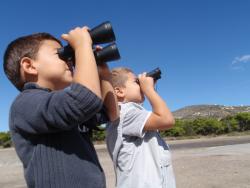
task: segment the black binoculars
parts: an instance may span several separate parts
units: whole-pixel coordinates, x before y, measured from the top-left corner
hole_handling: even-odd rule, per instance
[[[155,81],[156,81],[161,78],[161,71],[158,67],[156,68],[151,71],[146,73],[147,78],[148,77],[152,77],[154,80]],[[137,77],[136,81],[139,85],[139,80]]]
[[[156,81],[161,78],[161,71],[157,66],[157,68],[147,73],[146,72],[146,76],[151,77],[155,80],[153,81]]]
[[[114,42],[116,40],[115,35],[112,28],[111,23],[107,21],[97,26],[89,31],[92,41],[94,45],[113,42],[107,46],[100,50],[93,50],[94,54],[97,64],[105,62],[112,61],[120,59],[120,55],[117,46]],[[73,65],[75,64],[75,56],[73,48],[69,45],[59,48],[57,52],[60,58],[65,61],[72,61]]]

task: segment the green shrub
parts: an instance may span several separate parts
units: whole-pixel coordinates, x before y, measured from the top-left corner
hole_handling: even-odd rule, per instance
[[[185,136],[193,136],[197,135],[197,134],[194,128],[193,123],[191,120],[185,120],[187,121],[182,121],[182,124],[179,126],[182,126],[185,132]]]
[[[239,113],[234,117],[238,122],[240,131],[243,131],[250,130],[250,113]]]
[[[170,134],[170,136],[178,137],[179,136],[184,136],[185,134],[185,130],[181,127],[175,127],[173,128],[168,131]]]
[[[0,135],[0,146],[5,147],[10,147],[12,144],[10,134],[9,132],[1,132]]]
[[[234,117],[230,116],[226,118],[221,120],[222,124],[222,125],[224,128],[224,132],[227,133],[238,131],[240,130],[238,121],[234,118]]]
[[[187,122],[182,120],[176,120],[175,125],[173,126],[174,127],[168,130],[164,131],[161,132],[162,137],[163,136],[171,136],[176,137],[181,136],[185,136],[189,134],[193,134],[193,131],[191,127],[191,130]]]
[[[5,142],[4,142],[2,146],[4,147],[2,148],[8,148],[12,146],[12,142],[13,141],[9,140]]]
[[[205,135],[216,134],[220,134],[224,133],[224,129],[221,122],[215,119],[211,118],[201,118],[193,121],[194,131],[195,129],[196,134]]]
[[[92,135],[92,140],[95,141],[104,141],[105,139],[105,135],[106,137],[105,132],[104,130],[96,131],[98,130],[93,130]]]
[[[174,126],[170,129],[165,131],[161,131],[160,133],[162,137],[170,136],[173,137],[186,136],[207,135],[216,134],[216,135],[240,131],[245,131],[250,130],[250,113],[239,113],[233,116],[229,116],[221,120],[214,119],[212,118],[201,118],[193,120],[182,120],[176,119],[176,122]],[[12,146],[11,138],[9,132],[4,132],[0,133],[0,146],[4,147],[8,147]],[[95,141],[104,141],[106,134],[104,128],[100,126],[100,128],[104,130],[99,131],[93,130],[92,135],[92,140]]]

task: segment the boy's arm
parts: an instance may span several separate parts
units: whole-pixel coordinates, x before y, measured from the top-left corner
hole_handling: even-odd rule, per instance
[[[11,125],[14,129],[18,129],[32,134],[39,134],[43,133],[56,132],[64,130],[69,130],[76,127],[89,119],[99,111],[103,105],[102,100],[98,97],[91,91],[87,88],[81,85],[82,84],[72,83],[71,86],[64,90],[50,92],[38,89],[33,89],[22,92],[19,97],[18,96],[11,108],[10,118],[11,120]]]
[[[148,119],[147,120],[144,126],[144,131],[157,130],[165,130],[170,128],[174,125],[175,121],[173,116],[169,109],[168,108],[165,102],[157,93],[154,88],[154,86],[153,79],[150,77],[146,77],[146,76],[145,72],[143,75],[139,75],[140,86],[143,92],[148,99],[152,107],[152,112]]]
[[[119,111],[117,98],[114,92],[113,88],[111,84],[111,74],[107,64],[105,63],[101,63],[103,64],[98,65],[99,74],[100,78],[101,91],[102,95],[102,99],[105,107],[106,107],[109,118],[110,121],[114,121],[119,118]]]
[[[99,78],[95,59],[92,48],[92,40],[89,34],[88,29],[87,27],[79,28],[79,27],[72,30],[67,34],[63,34],[62,37],[65,40],[67,40],[75,52],[75,69],[73,79],[73,81],[82,85],[83,85],[88,88],[93,92],[99,97],[101,98],[101,94]]]

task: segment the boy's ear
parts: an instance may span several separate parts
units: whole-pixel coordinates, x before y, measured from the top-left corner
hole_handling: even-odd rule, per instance
[[[120,87],[115,87],[114,90],[115,93],[118,98],[124,98],[125,97],[125,93],[124,88]]]
[[[30,59],[32,58],[27,57],[23,57],[20,62],[20,66],[23,72],[30,75],[37,75],[37,69],[35,65],[34,67],[34,60]]]

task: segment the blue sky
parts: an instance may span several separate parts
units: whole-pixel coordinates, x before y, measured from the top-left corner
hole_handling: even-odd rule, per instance
[[[1,26],[0,33],[0,56],[2,57],[8,43],[18,37],[36,32],[49,32],[57,37],[75,27],[87,25],[91,28],[107,20],[111,21],[116,35],[118,47],[122,58],[118,61],[109,63],[110,67],[125,66],[132,68],[137,73],[149,71],[159,66],[162,71],[162,76],[157,85],[157,90],[167,103],[171,111],[190,105],[203,104],[240,105],[250,105],[249,95],[250,91],[250,10],[250,1],[246,0],[159,0],[151,1],[147,0],[105,1],[86,1],[78,0],[64,1],[48,0],[40,1],[22,0],[2,0],[0,4],[0,22]],[[0,66],[0,131],[8,131],[8,113],[11,104],[18,92],[5,77],[2,66]],[[150,105],[146,102],[145,107],[150,109]]]

